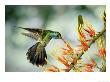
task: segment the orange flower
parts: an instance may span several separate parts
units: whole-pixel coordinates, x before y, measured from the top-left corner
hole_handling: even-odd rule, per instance
[[[75,55],[76,54],[77,55],[83,53],[83,46],[81,45],[77,45],[78,46],[74,47],[73,51]]]
[[[93,69],[89,68],[87,68],[83,71],[86,72],[93,72]]]
[[[85,64],[86,67],[93,68],[93,64]]]
[[[89,45],[89,44],[92,40],[91,39],[89,40],[81,41],[83,40],[80,41],[83,47],[84,51],[87,51],[90,46]]]
[[[90,57],[90,56],[86,57],[89,59],[94,66],[98,64],[94,61],[95,60]]]
[[[68,49],[62,48],[63,50],[63,55],[69,55],[73,53],[73,50],[68,43],[63,40],[66,45]]]
[[[80,72],[93,72],[93,65],[91,64],[79,64],[79,66],[77,62],[77,65],[74,66],[75,70],[75,71]]]
[[[71,67],[67,59],[63,56],[61,56],[55,55],[55,56],[59,62],[60,62],[66,66],[67,71],[68,71],[72,68]]]
[[[81,26],[79,26],[78,29],[79,38],[82,39],[86,39],[86,36],[83,32],[83,27]]]
[[[91,27],[89,27],[85,29],[84,30],[89,33],[90,37],[96,36],[94,35],[96,34],[94,29]]]
[[[66,70],[64,69],[57,68],[56,66],[52,65],[51,66],[46,68],[47,67],[43,67],[43,71],[46,72],[66,72]]]
[[[68,72],[70,70],[65,69],[61,69],[53,65],[51,65],[51,63],[46,59],[45,59],[47,62],[49,66],[50,67],[44,67],[40,66],[41,68],[42,69],[44,70],[42,71],[49,72]]]
[[[87,51],[89,47],[87,41],[80,41],[84,49],[84,51]]]
[[[79,37],[81,44],[83,47],[84,51],[87,51],[89,47],[88,44],[91,40],[86,40],[86,35],[81,31],[83,31],[82,27],[81,29],[78,29]],[[87,31],[88,31],[88,30],[87,29]]]
[[[85,67],[84,71],[87,72],[93,72],[93,66],[95,65],[87,63],[86,65],[85,63]]]
[[[60,62],[66,66],[66,71],[69,71],[71,69],[71,65],[70,67],[68,60],[63,56],[65,55],[59,55],[61,56],[54,54],[56,53],[52,52],[53,56],[53,58],[55,58]]]
[[[99,51],[99,55],[102,56],[106,54],[106,52],[105,48],[100,48]]]
[[[74,64],[78,63],[77,62],[77,59],[71,56],[71,60],[72,58],[71,62]]]
[[[59,61],[65,65],[65,66],[69,66],[68,62],[64,56],[58,57],[60,56],[57,57],[58,61]]]
[[[73,51],[69,49],[67,49],[61,48],[65,51],[63,51],[63,55],[70,55]]]
[[[86,35],[82,32],[79,32],[81,38],[82,38],[86,39]]]
[[[53,66],[46,68],[44,68],[45,73],[46,72],[59,72],[59,69],[57,67]]]

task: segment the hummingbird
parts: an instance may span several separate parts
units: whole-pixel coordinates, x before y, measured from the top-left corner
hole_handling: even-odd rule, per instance
[[[35,41],[36,39],[36,44],[35,44],[31,47],[29,48],[26,54],[27,56],[27,58],[30,62],[31,63],[34,65],[38,66],[38,67],[40,66],[38,65],[43,66],[48,63],[46,62],[47,56],[45,48],[52,38],[57,39],[62,39],[62,37],[60,33],[55,31],[47,30],[40,29],[36,28],[26,28],[18,27],[20,28],[28,31],[30,33],[21,33],[24,35],[34,39]]]

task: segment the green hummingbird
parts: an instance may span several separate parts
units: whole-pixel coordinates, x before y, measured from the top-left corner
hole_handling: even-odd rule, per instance
[[[45,59],[47,59],[47,56],[45,48],[49,42],[52,38],[57,39],[62,39],[62,37],[60,33],[55,31],[47,30],[40,29],[36,28],[26,28],[18,27],[24,29],[30,32],[28,33],[21,33],[24,35],[32,38],[36,40],[37,41],[36,44],[29,48],[26,54],[27,55],[27,59],[31,61],[29,62],[33,64],[33,65],[37,65],[37,66],[41,65],[42,66],[48,63],[46,61]]]

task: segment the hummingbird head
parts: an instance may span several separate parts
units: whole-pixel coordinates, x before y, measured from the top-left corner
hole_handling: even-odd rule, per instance
[[[55,32],[53,33],[52,34],[52,38],[57,39],[62,39],[61,34],[59,32]]]

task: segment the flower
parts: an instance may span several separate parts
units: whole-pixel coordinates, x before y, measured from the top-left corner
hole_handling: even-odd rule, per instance
[[[60,69],[52,65],[51,67],[45,68],[44,69],[45,72],[61,72],[58,70]]]
[[[84,51],[87,51],[89,47],[89,45],[88,45],[91,40],[86,40],[86,34],[84,34],[84,30],[83,27],[78,27],[78,31],[79,37],[81,44],[83,47]]]
[[[86,67],[93,68],[93,64],[87,64],[89,63],[85,64]]]
[[[106,54],[106,52],[105,48],[100,48],[98,51],[100,56],[102,56]]]
[[[60,62],[65,65],[67,70],[70,70],[71,68],[71,67],[67,59],[63,56],[61,56],[55,55],[55,56],[59,62]]]
[[[74,69],[75,72],[83,72],[83,69],[80,67],[75,66]]]
[[[89,47],[88,45],[88,41],[81,41],[83,40],[80,41],[83,47],[84,51],[87,51]]]
[[[70,61],[74,64],[78,63],[77,62],[77,59],[71,56],[71,60]]]
[[[63,52],[63,55],[72,55],[73,54],[73,50],[68,43],[65,42],[66,46],[68,49],[62,48]]]
[[[81,38],[86,39],[86,35],[81,31],[79,31],[80,37]]]
[[[105,62],[106,60],[106,49],[104,48],[99,48],[98,52],[99,52],[98,56],[101,57]]]
[[[64,54],[68,55],[69,58],[70,56],[70,60],[67,60],[70,62],[74,64],[76,64],[77,60],[73,55],[75,55],[75,56],[79,54],[80,53],[82,48],[80,46],[74,49],[71,48],[69,44],[65,42],[65,43],[67,47],[68,48],[70,49],[66,49],[62,48],[63,50],[63,55],[66,55]],[[78,48],[79,48],[79,49],[78,50]]]
[[[64,55],[58,55],[53,52],[50,53],[53,54],[53,58],[55,58],[60,62],[66,66],[67,71],[69,71],[71,68],[70,64],[69,66],[69,61],[66,59]]]
[[[78,27],[78,31],[79,39],[80,39],[83,40],[81,39],[85,40],[86,39],[86,35],[84,33],[83,26],[85,25],[81,25],[79,26]]]
[[[87,59],[90,60],[93,66],[96,66],[97,64],[94,60],[94,59],[87,55]]]
[[[86,62],[84,71],[87,72],[93,72],[93,70],[94,64],[91,64],[87,63]]]
[[[93,64],[87,64],[89,63],[85,64],[81,64],[83,63],[79,64],[77,63],[74,67],[74,71],[77,72],[93,72]]]
[[[52,66],[45,68],[47,67],[43,67],[43,71],[46,72],[66,72],[66,69],[61,69],[53,65],[50,65]]]
[[[46,60],[48,65],[50,65],[48,67],[44,67],[40,66],[41,68],[41,70],[42,68],[44,72],[68,72],[70,70],[65,69],[61,69],[53,65],[45,58],[45,60]]]
[[[89,68],[87,68],[83,71],[86,72],[93,72],[93,69]]]
[[[88,26],[88,27],[84,29],[85,31],[89,33],[90,37],[92,37],[96,35],[95,31],[92,26]]]
[[[74,54],[76,54],[77,55],[82,53],[83,51],[83,46],[82,45],[78,45],[74,47],[73,50]]]

